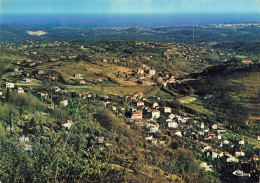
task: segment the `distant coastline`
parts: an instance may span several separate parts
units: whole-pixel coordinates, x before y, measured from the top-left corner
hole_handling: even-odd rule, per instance
[[[260,13],[236,13],[238,14],[230,13],[198,13],[182,14],[177,14],[0,14],[0,24],[7,24],[26,25],[44,27],[68,27],[91,28],[102,28],[125,27],[132,27],[136,26],[145,27],[168,26],[183,25],[200,25],[219,24],[234,23],[253,22],[260,23]]]

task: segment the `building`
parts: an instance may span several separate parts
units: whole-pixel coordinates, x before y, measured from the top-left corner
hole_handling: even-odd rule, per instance
[[[156,71],[153,69],[149,71],[150,76],[151,75],[155,75]]]
[[[150,80],[143,80],[142,82],[143,86],[150,86],[154,85],[154,82]]]
[[[10,89],[14,88],[14,84],[12,83],[7,83],[6,86],[6,88]]]
[[[160,116],[160,111],[158,110],[153,110],[152,113],[152,118],[159,118]]]
[[[176,122],[168,122],[168,128],[177,128],[178,127],[178,123]]]
[[[136,120],[141,120],[142,118],[142,111],[140,110],[136,110],[138,111],[133,112],[131,118],[131,119]]]
[[[217,124],[213,124],[211,127],[213,128],[211,129],[217,130],[218,126],[217,128]]]
[[[66,128],[67,130],[71,130],[70,129],[73,124],[74,123],[70,120],[67,120],[67,123],[64,123],[62,126]]]
[[[168,107],[164,107],[164,112],[167,113],[171,113],[172,112],[172,108]]]
[[[142,101],[138,101],[137,103],[137,107],[141,107],[144,106],[144,102]]]
[[[235,154],[236,157],[243,156],[245,156],[245,152],[242,150],[240,151],[236,151]]]
[[[160,105],[156,102],[154,103],[153,104],[153,108],[155,108],[159,106]]]
[[[60,102],[60,105],[66,107],[68,104],[68,100],[64,100]]]
[[[137,74],[139,75],[143,75],[144,73],[144,71],[141,67],[139,70],[138,68]]]
[[[24,93],[24,91],[22,87],[18,87],[18,94]]]
[[[244,145],[245,143],[244,139],[240,140],[239,143],[240,145]]]

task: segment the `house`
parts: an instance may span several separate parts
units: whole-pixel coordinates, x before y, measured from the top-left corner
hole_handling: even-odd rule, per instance
[[[242,150],[240,151],[236,151],[235,154],[236,157],[243,156],[245,156],[245,152]]]
[[[39,92],[36,94],[42,98],[43,97],[47,97],[48,96],[47,92],[46,94],[41,92]]]
[[[243,58],[242,63],[246,64],[250,64],[254,62],[250,59],[244,59]]]
[[[71,130],[70,129],[73,124],[74,123],[70,120],[67,120],[67,123],[64,123],[62,126],[66,128],[67,130]]]
[[[203,129],[205,128],[204,122],[201,122],[200,124],[200,128]]]
[[[104,139],[106,139],[102,136],[98,137],[96,137],[98,141],[96,142],[99,144],[103,144],[104,143]]]
[[[3,96],[3,92],[0,92],[0,96]]]
[[[257,140],[260,141],[260,136],[259,137],[258,135]]]
[[[164,112],[167,113],[171,113],[172,112],[172,108],[168,107],[164,107]]]
[[[106,107],[111,103],[108,101],[101,101],[102,104]]]
[[[153,135],[150,136],[144,138],[146,139],[144,140],[148,141],[152,141],[153,137]]]
[[[6,86],[6,88],[10,89],[14,88],[14,84],[12,83],[7,83]]]
[[[160,116],[160,111],[158,110],[153,110],[152,113],[152,118],[159,118]]]
[[[143,86],[150,86],[154,85],[154,82],[150,80],[143,80],[142,82]]]
[[[244,145],[245,143],[244,139],[243,139],[239,141],[239,145]]]
[[[149,71],[149,74],[154,75],[155,75],[156,71],[153,69]]]
[[[203,162],[199,164],[201,168],[205,170],[206,171],[213,171],[212,166],[213,165],[210,166],[209,164],[208,166],[206,162]]]
[[[38,73],[38,75],[41,75],[45,73],[45,71],[43,70],[39,70]]]
[[[144,70],[141,68],[139,68],[137,72],[138,75],[143,75],[144,74]]]
[[[44,108],[45,107],[49,109],[54,109],[54,104],[44,104]]]
[[[81,74],[74,74],[75,79],[82,79],[83,77],[83,75]]]
[[[85,85],[86,83],[86,81],[84,80],[82,80],[80,81],[79,82],[80,85]]]
[[[203,98],[206,100],[208,100],[212,98],[212,95],[210,94],[205,94],[207,95]]]
[[[60,105],[66,107],[68,104],[68,100],[64,100],[60,102]]]
[[[133,96],[141,98],[143,95],[144,94],[140,91],[139,91]]]
[[[237,162],[235,163],[239,162],[239,159],[231,155],[227,157],[226,162]]]
[[[24,91],[22,87],[18,87],[18,94],[24,93]]]
[[[181,131],[177,130],[174,132],[174,135],[181,137],[182,137],[182,135]]]
[[[177,116],[171,113],[169,116],[170,119],[172,119],[176,117]]]
[[[114,105],[112,108],[113,111],[116,111],[117,109],[116,105],[115,107]]]
[[[173,75],[172,77],[167,80],[168,83],[175,83],[175,80]]]
[[[159,106],[160,105],[156,102],[154,103],[153,104],[153,108],[155,108]]]
[[[106,59],[101,60],[104,62],[102,63],[108,63],[108,60]]]
[[[54,58],[50,58],[51,63],[52,62],[55,62],[59,60],[60,59]]]
[[[144,106],[144,102],[142,101],[138,101],[137,103],[137,107],[141,107]]]
[[[54,76],[49,76],[49,80],[54,81],[56,80],[56,77]]]
[[[225,139],[223,142],[223,144],[227,144],[226,145],[230,143],[229,141]]]
[[[151,122],[147,123],[146,127],[147,127],[150,133],[154,133],[158,131],[159,131],[159,124],[154,122]]]
[[[168,122],[168,128],[177,128],[178,127],[178,123],[176,122]]]
[[[136,120],[141,120],[142,118],[142,111],[140,110],[136,110],[138,111],[133,112],[131,118],[131,119]]]
[[[218,128],[217,125],[218,124],[214,124],[210,127],[212,127],[212,129],[216,130]]]

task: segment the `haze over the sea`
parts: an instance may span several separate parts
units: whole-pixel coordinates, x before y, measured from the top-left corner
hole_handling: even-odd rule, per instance
[[[49,26],[78,27],[123,27],[140,26],[144,27],[159,26],[188,25],[199,25],[212,24],[229,23],[252,22],[259,22],[260,18],[260,4],[258,0],[5,0],[0,2],[0,24],[13,24],[26,25]]]

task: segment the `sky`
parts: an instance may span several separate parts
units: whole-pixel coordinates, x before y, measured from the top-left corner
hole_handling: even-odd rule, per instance
[[[260,13],[260,0],[0,0],[0,10],[2,14],[91,14],[123,14],[150,14],[157,13],[161,14],[166,13],[227,13]]]

